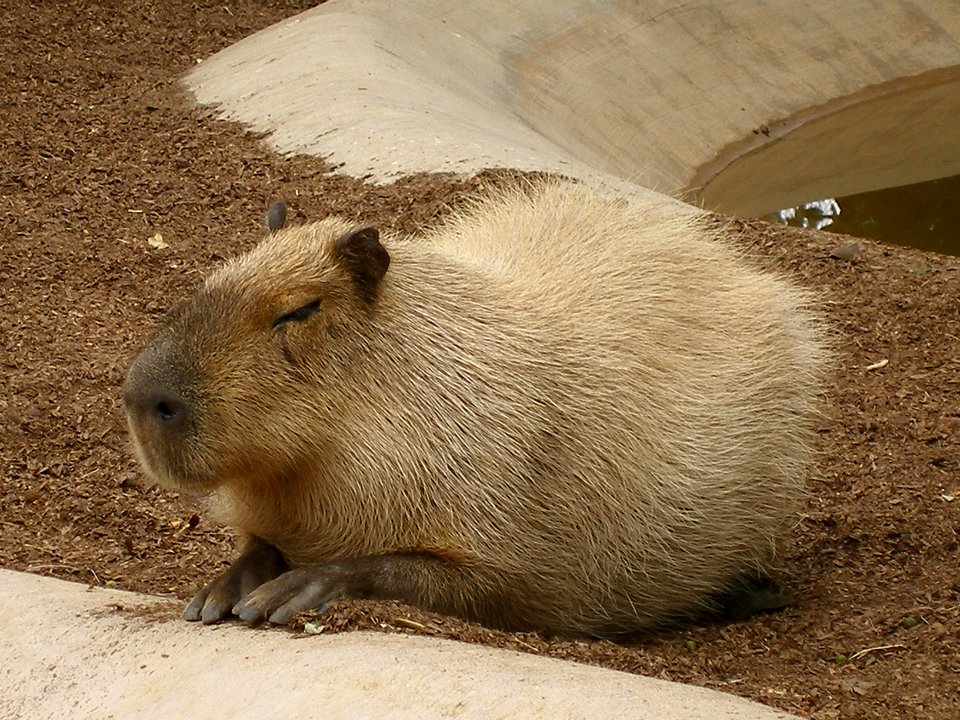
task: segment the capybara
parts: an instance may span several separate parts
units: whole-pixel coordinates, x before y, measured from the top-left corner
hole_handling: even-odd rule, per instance
[[[246,539],[241,557],[188,604],[185,617],[209,623],[229,617],[280,623],[341,598],[393,599],[505,629],[534,629],[556,634],[613,635],[661,625],[715,607],[719,596],[765,577],[780,556],[811,461],[813,426],[828,351],[807,295],[787,281],[752,267],[704,216],[558,181],[544,181],[477,201],[434,231],[404,238],[335,218],[274,230],[259,246],[215,271],[192,298],[177,307],[129,369],[123,394],[136,452],[148,475],[164,486],[205,494]]]

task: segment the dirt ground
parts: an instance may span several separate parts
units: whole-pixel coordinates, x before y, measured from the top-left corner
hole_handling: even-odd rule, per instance
[[[432,223],[468,193],[504,177],[489,173],[471,181],[420,176],[382,188],[334,175],[321,159],[281,159],[240,128],[210,119],[192,108],[175,80],[201,58],[312,3],[253,0],[37,3],[0,1],[0,139],[0,278],[3,393],[0,397],[0,565],[75,581],[185,598],[229,562],[235,538],[209,521],[198,502],[143,485],[130,452],[118,394],[126,366],[166,309],[220,260],[248,248],[260,238],[263,211],[273,198],[287,198],[295,220],[335,212],[407,231]],[[388,603],[341,605],[322,621],[331,630],[371,627],[389,631],[440,634],[717,688],[813,718],[956,720],[960,715],[960,372],[960,261],[861,241],[861,252],[851,260],[830,257],[843,238],[743,222],[742,241],[759,262],[788,272],[821,294],[823,311],[839,332],[840,361],[820,429],[822,453],[810,480],[811,500],[798,521],[795,544],[782,577],[798,598],[787,611],[736,624],[713,622],[631,642],[565,641],[493,632]]]

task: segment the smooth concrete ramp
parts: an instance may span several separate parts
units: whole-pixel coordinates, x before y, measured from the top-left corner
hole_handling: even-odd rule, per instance
[[[488,720],[495,718],[551,719],[562,718],[668,720],[786,720],[792,716],[719,692],[529,655],[421,637],[359,632],[299,639],[285,631],[253,630],[232,624],[207,628],[179,621],[179,605],[163,599],[101,589],[9,571],[0,572],[0,718],[108,719],[169,720],[173,718],[251,720],[275,718],[322,718],[329,720],[454,718]]]
[[[269,135],[268,142],[281,152],[324,155],[348,174],[383,179],[415,171],[470,171],[493,165],[552,171],[583,177],[611,176],[732,212],[753,212],[758,204],[816,199],[836,190],[858,192],[960,172],[954,121],[960,94],[950,90],[952,101],[921,92],[916,107],[893,108],[879,128],[871,128],[871,108],[832,128],[810,135],[807,143],[783,142],[778,152],[748,164],[728,182],[712,182],[729,167],[824,116],[908,90],[935,88],[960,76],[960,4],[955,0],[742,0],[722,3],[699,0],[488,0],[485,4],[436,0],[333,0],[263,31],[204,61],[186,78],[198,101]]]

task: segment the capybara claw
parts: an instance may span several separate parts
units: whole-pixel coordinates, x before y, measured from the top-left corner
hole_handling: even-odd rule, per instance
[[[233,612],[240,620],[251,625],[259,624],[264,619],[261,611],[256,605],[248,602],[243,602],[234,607]]]

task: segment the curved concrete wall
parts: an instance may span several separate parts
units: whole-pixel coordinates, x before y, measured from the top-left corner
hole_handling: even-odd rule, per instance
[[[939,84],[960,66],[960,4],[953,0],[744,0],[720,3],[697,0],[656,0],[640,3],[623,0],[492,0],[482,4],[427,0],[405,3],[388,0],[333,0],[246,39],[201,64],[186,80],[201,104],[218,104],[223,115],[270,134],[269,142],[283,153],[305,152],[328,156],[351,175],[385,178],[412,171],[469,170],[495,165],[563,172],[581,177],[611,175],[675,196],[707,185],[730,164],[809,122],[844,107],[914,87]],[[854,170],[854,189],[899,177],[951,173],[943,161],[944,142],[923,155],[924,142],[851,143],[849,135],[818,137],[819,158],[843,158],[834,171]],[[756,193],[777,189],[780,175],[793,177],[791,193],[812,192],[825,173],[801,153],[747,168],[726,185]],[[900,124],[904,138],[925,138],[930,130],[913,116]],[[721,184],[708,197],[711,205],[741,210]],[[881,179],[872,170],[880,154],[888,169]],[[960,172],[960,153],[954,153],[955,169]]]

